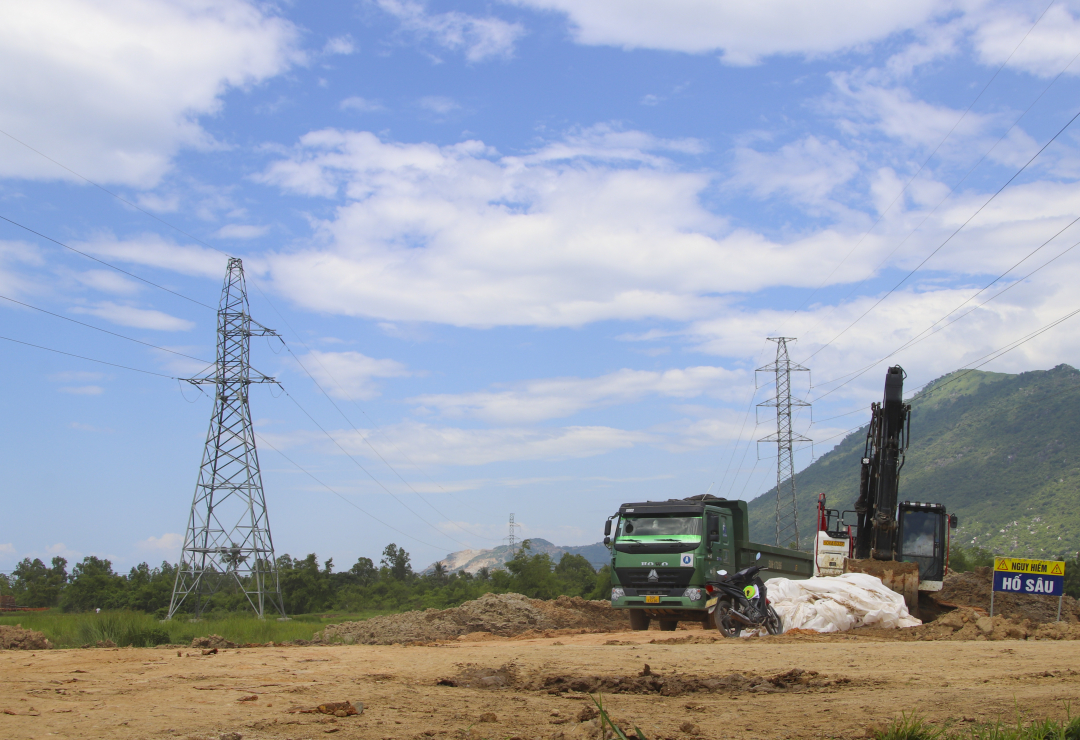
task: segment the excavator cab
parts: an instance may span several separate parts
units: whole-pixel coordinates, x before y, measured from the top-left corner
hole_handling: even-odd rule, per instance
[[[956,515],[949,516],[942,504],[905,501],[898,505],[899,533],[898,561],[917,563],[919,570],[919,591],[941,591],[947,564],[951,530],[957,527]]]

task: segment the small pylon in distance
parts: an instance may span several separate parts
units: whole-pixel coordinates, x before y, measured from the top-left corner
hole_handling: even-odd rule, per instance
[[[234,588],[241,592],[260,619],[268,612],[285,616],[249,406],[249,390],[252,383],[276,383],[275,379],[250,369],[250,337],[278,335],[251,320],[241,259],[230,257],[218,312],[216,361],[212,375],[188,379],[191,384],[215,386],[215,401],[167,619],[182,609],[199,619],[208,599],[221,589]]]

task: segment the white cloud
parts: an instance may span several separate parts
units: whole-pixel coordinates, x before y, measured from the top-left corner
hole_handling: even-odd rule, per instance
[[[100,381],[110,378],[106,374],[98,372],[76,371],[65,371],[48,375],[48,379],[55,382],[64,382],[71,383]]]
[[[0,292],[7,296],[14,297],[35,291],[34,282],[22,271],[26,267],[36,267],[45,264],[40,252],[36,246],[26,242],[16,241],[0,241]]]
[[[414,464],[480,465],[503,461],[544,460],[561,460],[589,457],[650,442],[654,437],[647,433],[600,426],[576,426],[552,429],[532,429],[508,428],[481,430],[431,426],[423,424],[400,424],[392,427],[383,427],[381,438],[391,440],[394,449],[403,451]],[[353,454],[374,455],[354,431],[335,432],[335,437]]]
[[[64,393],[76,395],[89,395],[94,396],[103,394],[105,389],[100,386],[92,385],[85,386],[66,386],[58,388],[59,391]]]
[[[376,397],[379,393],[375,378],[407,377],[413,374],[402,363],[389,359],[379,359],[371,358],[357,352],[324,352],[315,350],[300,358],[303,365],[327,392],[335,396],[364,400]]]
[[[806,136],[798,141],[784,145],[777,152],[765,153],[746,147],[735,150],[735,165],[730,184],[747,189],[761,198],[781,194],[796,202],[820,204],[826,201],[834,190],[856,176],[860,170],[857,156],[835,141]]]
[[[427,96],[420,99],[417,103],[424,109],[440,115],[445,115],[461,108],[457,102],[450,98],[442,96]]]
[[[349,34],[333,37],[328,39],[322,52],[326,55],[350,55],[354,53],[358,50],[356,44]]]
[[[123,295],[132,295],[142,290],[142,285],[113,271],[105,270],[89,270],[76,274],[76,279],[84,285],[99,291]]]
[[[111,433],[113,430],[106,428],[102,428],[79,422],[69,422],[68,428],[80,431],[84,431],[94,433]]]
[[[1031,27],[1041,9],[1031,6],[1027,14],[1016,4],[1006,4],[988,9],[974,32],[974,43],[980,59],[987,65],[997,66],[1008,60],[1008,66],[1044,77],[1053,77],[1075,58],[1080,47],[1080,21],[1065,4],[1056,3],[1046,11],[1042,19],[1018,49],[1017,44],[1027,29]],[[1068,73],[1075,75],[1080,73],[1080,68],[1073,66]]]
[[[183,147],[205,148],[214,145],[210,136],[199,124],[198,117],[220,111],[223,95],[229,88],[244,88],[280,73],[300,57],[295,50],[298,33],[292,24],[245,0],[196,0],[180,3],[163,0],[36,0],[6,14],[0,29],[0,68],[19,73],[0,76],[0,97],[6,102],[0,112],[0,128],[93,180],[146,187],[154,184],[168,171],[172,156]],[[75,176],[28,150],[8,141],[0,158],[0,176],[68,180]]]
[[[369,132],[317,131],[304,136],[292,155],[271,165],[262,180],[310,196],[335,197],[343,190],[346,200],[332,219],[318,224],[318,245],[268,257],[275,288],[309,309],[395,321],[426,321],[473,326],[510,325],[574,326],[605,319],[634,319],[651,316],[685,320],[716,313],[724,303],[715,296],[729,291],[751,292],[773,284],[810,285],[822,281],[832,268],[831,255],[853,243],[857,235],[826,229],[779,244],[744,229],[735,229],[703,207],[699,198],[713,180],[704,172],[680,172],[661,152],[692,153],[701,149],[698,142],[661,140],[643,133],[599,125],[520,156],[501,156],[479,141],[447,145],[385,143]],[[863,273],[871,256],[853,260],[835,275],[841,281]]]
[[[0,554],[7,555],[15,555],[16,553],[13,543],[0,543]]]
[[[92,315],[101,318],[118,325],[162,331],[188,331],[196,325],[190,321],[178,318],[157,310],[140,308],[108,302],[103,302],[92,306],[84,306],[71,308],[72,313]]]
[[[269,231],[270,227],[246,224],[228,224],[217,230],[216,236],[223,239],[237,239],[244,240],[257,238],[263,236]]]
[[[166,553],[174,555],[178,555],[183,545],[183,535],[175,533],[166,533],[159,537],[150,536],[146,539],[136,543],[136,547],[139,551],[146,552]]]
[[[409,0],[377,0],[379,7],[399,20],[403,31],[410,33],[422,41],[429,39],[438,46],[453,51],[463,50],[468,61],[479,62],[498,57],[507,58],[513,55],[515,41],[524,34],[524,28],[520,24],[507,22],[492,16],[478,17],[455,11],[443,13],[429,13],[423,3]]]
[[[755,64],[763,57],[775,54],[796,54],[817,55],[848,49],[916,27],[937,15],[949,12],[953,4],[924,0],[883,0],[869,4],[858,0],[760,0],[756,2],[740,2],[736,0],[625,0],[616,4],[606,0],[506,0],[519,5],[565,13],[570,21],[576,41],[582,44],[667,50],[692,53],[721,52],[724,61],[733,64]]]
[[[721,368],[704,366],[658,372],[625,369],[596,378],[556,378],[528,381],[512,389],[458,394],[431,394],[408,399],[422,407],[438,409],[443,415],[450,417],[472,417],[496,424],[527,424],[549,419],[569,416],[587,408],[635,401],[645,396],[654,394],[671,398],[688,399],[704,394],[719,396],[729,395],[733,385],[744,379],[742,373]]]
[[[228,257],[221,252],[203,247],[178,245],[155,234],[150,234],[124,239],[105,233],[94,237],[87,241],[71,243],[74,247],[92,254],[117,260],[177,271],[183,274],[219,279],[224,276]]]
[[[381,112],[387,109],[378,101],[368,99],[358,96],[352,96],[342,100],[339,106],[342,110],[349,110],[363,113],[368,112]]]

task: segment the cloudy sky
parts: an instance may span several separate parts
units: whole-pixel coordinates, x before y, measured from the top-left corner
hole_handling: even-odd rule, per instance
[[[814,442],[797,455],[802,467],[864,421],[890,363],[906,367],[909,391],[959,367],[973,367],[1079,308],[1079,141],[1080,2],[769,0],[750,4],[712,0],[495,0],[484,4],[412,0],[267,4],[235,0],[41,0],[7,6],[0,29],[0,367],[2,378],[0,570],[25,557],[110,556],[118,566],[177,559],[212,403],[183,379],[214,354],[215,311],[228,254],[244,258],[255,320],[280,331],[285,342],[253,339],[252,364],[285,387],[256,386],[252,398],[276,548],[294,555],[316,552],[343,568],[395,541],[423,566],[450,551],[499,545],[514,511],[521,533],[569,545],[596,542],[605,517],[624,501],[704,493],[751,498],[775,483],[775,449],[752,441],[771,433],[769,377],[753,372],[776,356],[772,336],[793,337],[792,358],[810,368],[793,385],[813,405],[796,424]],[[1075,324],[1066,321],[982,367],[1009,372],[1080,363]]]

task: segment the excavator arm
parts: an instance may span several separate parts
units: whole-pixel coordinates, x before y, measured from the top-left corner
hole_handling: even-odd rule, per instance
[[[893,366],[887,370],[883,403],[872,403],[872,415],[862,462],[859,496],[855,505],[858,523],[855,547],[856,559],[899,560],[896,509],[897,511],[899,474],[904,462],[909,436],[911,406],[903,402],[903,382],[906,375],[901,366]]]

